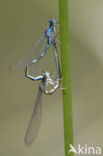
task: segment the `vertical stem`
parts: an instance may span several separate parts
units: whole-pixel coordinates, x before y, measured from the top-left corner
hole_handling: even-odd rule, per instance
[[[64,120],[64,129],[65,147],[65,156],[73,156],[74,154],[75,153],[71,152],[68,154],[69,149],[70,151],[70,144],[74,145],[73,144],[73,133],[72,116],[72,102],[71,85],[71,76],[70,59],[70,48],[69,43],[70,45],[69,38],[69,33],[68,14],[68,0],[59,0],[59,12],[60,30],[60,35],[61,49],[61,53],[62,71],[62,84],[63,88],[67,88],[63,90],[63,102]]]

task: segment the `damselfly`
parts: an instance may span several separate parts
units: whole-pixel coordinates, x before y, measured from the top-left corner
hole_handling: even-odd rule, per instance
[[[55,42],[56,34],[56,27],[57,25],[55,19],[51,19],[50,21],[49,19],[49,26],[44,33],[40,40],[36,42],[36,43],[30,51],[23,56],[22,56],[20,60],[14,63],[12,64],[14,65],[10,65],[10,70],[13,71],[22,69],[26,68],[25,73],[26,77],[34,81],[41,80],[39,87],[39,90],[37,98],[35,104],[31,119],[28,126],[25,137],[25,144],[27,145],[31,145],[33,141],[34,141],[40,127],[41,115],[42,111],[41,106],[41,99],[42,93],[48,94],[50,95],[56,91],[59,88],[60,84],[61,76],[61,72],[60,67],[59,60],[57,52],[56,41]],[[47,70],[45,72],[43,68],[42,71],[38,76],[32,76],[32,75],[29,71],[30,66],[33,64],[35,65],[35,63],[40,62],[41,65],[41,58],[43,58],[47,53],[48,52],[49,54],[49,50],[50,45],[52,46],[53,50],[53,54],[55,65],[55,67],[54,74],[51,75]],[[46,47],[44,47],[45,45],[45,38],[46,40]],[[54,78],[54,75],[56,72],[56,78]],[[42,43],[42,46],[39,45]],[[34,69],[34,73],[36,72]],[[36,54],[38,55],[35,55]]]
[[[28,64],[26,66],[26,73],[25,73],[28,78],[35,81],[37,80],[41,80],[39,88],[38,94],[34,108],[31,119],[30,120],[26,133],[25,138],[25,144],[28,146],[32,144],[35,139],[40,127],[41,115],[42,111],[41,104],[41,100],[42,92],[50,95],[56,91],[56,89],[58,89],[60,85],[61,75],[60,66],[58,57],[57,52],[57,46],[56,48],[54,25],[55,20],[51,20],[49,21],[50,23],[49,28],[44,32],[46,33],[45,35],[47,38],[47,45],[46,50],[38,59],[34,60]],[[28,69],[31,64],[36,62],[43,56],[44,56],[47,51],[47,50],[50,45],[51,43],[53,47],[53,51],[55,63],[56,67],[57,77],[54,81],[53,79],[53,75],[46,71],[43,72],[41,76],[39,75],[38,77],[34,77],[29,74],[29,69]]]
[[[55,39],[55,19],[54,21],[53,19],[49,21],[49,27],[45,32],[45,36],[47,39],[47,45],[45,50],[42,54],[42,55],[30,62],[26,65],[26,73],[25,73],[28,78],[35,81],[37,80],[41,80],[40,87],[39,85],[39,90],[37,98],[32,115],[31,119],[28,126],[25,137],[25,144],[27,145],[31,145],[35,139],[40,127],[41,115],[42,111],[41,106],[41,100],[42,92],[49,95],[55,92],[59,87],[60,86],[61,74],[59,61],[57,53],[57,49]],[[43,72],[41,76],[40,75],[36,77],[33,76],[29,74],[29,69],[28,69],[31,64],[36,62],[45,55],[50,45],[52,45],[53,49],[54,58],[56,67],[57,78],[54,81],[53,79],[53,75],[46,71]]]

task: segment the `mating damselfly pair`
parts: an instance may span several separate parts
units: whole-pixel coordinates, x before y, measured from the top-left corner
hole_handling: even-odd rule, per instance
[[[59,61],[59,57],[57,51],[56,40],[56,36],[57,34],[56,29],[58,26],[58,24],[56,24],[56,20],[54,19],[50,19],[49,21],[49,25],[48,27],[41,38],[36,43],[30,51],[23,56],[22,55],[21,59],[16,62],[12,65],[10,65],[10,70],[12,71],[16,69],[17,70],[21,69],[25,69],[25,76],[30,79],[34,81],[42,80],[41,81],[39,86],[39,90],[37,98],[35,104],[32,116],[27,129],[25,137],[25,144],[30,146],[35,139],[35,138],[40,127],[41,113],[41,99],[42,93],[48,94],[50,95],[56,91],[60,86],[61,77],[61,73]],[[46,65],[46,69],[45,71],[43,66],[45,63],[45,61],[41,68],[41,74],[39,73],[40,74],[36,76],[32,76],[35,74],[37,74],[35,68],[36,65],[39,61],[39,65],[41,65],[41,61],[48,52],[49,54],[49,50],[51,46],[52,48],[52,56],[54,61],[55,67],[55,68],[52,75],[51,74],[47,69],[48,64]],[[29,70],[32,65],[34,65],[33,72],[35,73],[32,75],[33,74]],[[51,56],[48,60],[49,60],[49,65],[51,62],[51,58],[52,60]],[[56,74],[56,76],[54,79],[54,75]],[[46,39],[46,43],[45,45],[45,41]]]

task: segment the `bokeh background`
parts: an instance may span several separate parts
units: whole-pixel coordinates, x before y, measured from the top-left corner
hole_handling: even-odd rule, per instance
[[[44,94],[42,101],[43,111],[41,127],[35,142],[31,147],[27,148],[24,143],[24,139],[25,133],[33,108],[37,93],[38,83],[35,83],[26,79],[23,72],[11,74],[8,70],[10,63],[25,52],[41,35],[47,26],[48,19],[54,18],[59,22],[58,9],[58,1],[53,0],[51,1],[43,0],[45,1],[35,0],[12,0],[6,1],[1,0],[0,3],[0,69],[0,155],[5,156],[30,156],[34,155],[43,156],[64,156],[64,148],[63,125],[62,95],[60,90],[51,96],[45,96]],[[103,147],[103,140],[102,136],[103,128],[103,82],[102,84],[103,76],[103,1],[91,0],[77,0],[79,1],[71,0],[69,2],[69,22],[70,38],[71,58],[72,80],[72,90],[73,112],[74,138],[75,148],[79,144],[83,145],[87,144],[89,146],[98,146]]]

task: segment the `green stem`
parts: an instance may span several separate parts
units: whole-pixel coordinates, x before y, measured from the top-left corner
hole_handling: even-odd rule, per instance
[[[73,156],[74,154],[75,153],[71,152],[68,154],[69,149],[70,151],[70,146],[68,145],[72,144],[73,146],[73,133],[72,116],[72,102],[71,85],[71,76],[70,59],[70,51],[69,32],[68,27],[69,29],[68,18],[68,0],[59,0],[59,12],[60,30],[60,34],[61,50],[61,54],[62,72],[62,84],[63,88],[67,88],[63,90],[63,102],[64,120],[64,129],[65,147],[65,156]]]

